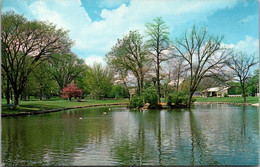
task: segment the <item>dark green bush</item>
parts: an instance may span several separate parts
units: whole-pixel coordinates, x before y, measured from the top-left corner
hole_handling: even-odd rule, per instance
[[[153,88],[148,88],[143,91],[143,95],[145,103],[149,103],[149,105],[150,103],[149,108],[157,108],[158,106],[158,98],[157,91]]]
[[[143,97],[135,95],[136,96],[133,96],[130,100],[130,108],[140,108],[144,106],[143,99]]]
[[[171,94],[170,94],[168,98],[167,103],[168,105],[172,105],[170,104],[173,103],[176,105],[187,105],[188,103],[188,95],[183,92],[175,92]]]
[[[167,98],[167,104],[168,106],[172,106],[172,98],[170,94]]]
[[[129,94],[127,89],[121,85],[113,85],[112,88],[109,93],[108,97],[111,98],[117,98],[115,99],[121,98],[125,98],[129,97]]]

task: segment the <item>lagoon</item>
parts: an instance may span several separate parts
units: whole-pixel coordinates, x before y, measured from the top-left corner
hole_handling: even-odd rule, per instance
[[[242,106],[223,104],[208,104],[206,105],[196,105],[191,110],[187,109],[169,109],[140,111],[122,107],[103,107],[71,110],[47,114],[15,117],[10,117],[2,118],[2,161],[5,166],[24,165],[258,165],[259,153],[259,116],[258,107],[248,106]]]

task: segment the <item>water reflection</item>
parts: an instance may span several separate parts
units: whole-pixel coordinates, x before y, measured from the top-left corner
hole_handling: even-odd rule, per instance
[[[42,115],[22,117],[2,118],[2,158],[5,165],[113,165],[258,165],[259,132],[258,121],[258,108],[246,106],[223,105],[200,105],[191,110],[180,109],[172,110],[164,110],[132,111],[126,108],[97,108],[67,111]]]

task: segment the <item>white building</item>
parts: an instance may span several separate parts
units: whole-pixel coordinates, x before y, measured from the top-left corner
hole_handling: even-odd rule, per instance
[[[223,96],[228,95],[228,90],[230,87],[230,86],[228,87],[215,87],[206,89],[203,91],[202,92],[202,97],[225,97]]]

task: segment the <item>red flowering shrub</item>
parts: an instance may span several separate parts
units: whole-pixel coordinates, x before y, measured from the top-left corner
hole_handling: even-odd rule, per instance
[[[60,95],[64,98],[68,98],[71,102],[71,98],[74,97],[76,100],[77,98],[82,96],[82,90],[77,87],[76,84],[67,84],[67,86],[63,88],[62,93],[62,95]]]

